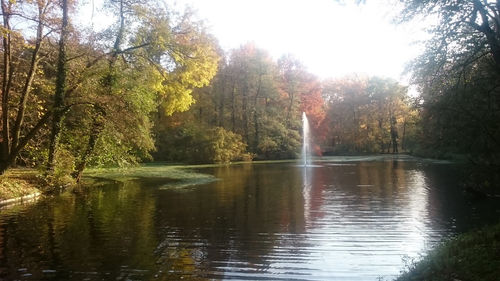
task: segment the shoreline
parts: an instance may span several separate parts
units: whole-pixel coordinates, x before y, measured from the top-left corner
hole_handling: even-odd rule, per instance
[[[7,171],[6,173],[0,176],[0,207],[19,202],[25,202],[31,200],[36,197],[40,196],[43,192],[42,190],[43,184],[40,178],[37,170],[26,168],[16,168]]]
[[[42,196],[41,192],[36,192],[34,193],[18,197],[16,197],[8,199],[4,199],[0,200],[0,209],[9,207],[10,206],[14,205],[27,203],[36,201],[37,200]]]
[[[428,252],[425,257],[408,265],[405,271],[394,280],[397,281],[407,281],[458,280],[473,280],[492,281],[497,279],[500,274],[500,223],[487,226],[480,229],[467,232],[447,240]]]

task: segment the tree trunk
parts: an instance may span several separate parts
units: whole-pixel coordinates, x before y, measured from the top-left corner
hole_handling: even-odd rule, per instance
[[[403,152],[406,151],[406,130],[407,122],[405,117],[403,124],[403,128],[402,143],[402,150]]]
[[[243,126],[243,137],[246,143],[249,144],[249,137],[248,118],[248,85],[246,85],[245,88],[242,93],[242,110],[243,118],[242,116]]]
[[[12,134],[12,147],[16,147],[18,145],[20,134],[21,128],[24,121],[25,111],[26,105],[29,95],[31,89],[31,85],[33,81],[37,69],[38,61],[38,56],[42,41],[43,37],[43,16],[44,11],[43,7],[39,3],[38,12],[39,12],[38,17],[39,21],[38,22],[36,39],[31,60],[30,65],[26,79],[23,89],[21,93],[21,98],[19,102],[17,115]]]
[[[396,126],[397,122],[395,116],[391,117],[391,125],[390,129],[391,133],[392,153],[398,153],[398,143],[397,141],[398,135]]]
[[[220,127],[224,127],[224,110],[226,83],[226,75],[224,75],[223,74],[221,84],[222,82],[222,86],[219,98],[218,122],[218,126]]]
[[[480,16],[481,16],[482,24],[480,25],[473,23],[473,27],[485,35],[489,46],[490,46],[490,52],[492,55],[496,65],[498,71],[500,71],[500,42],[498,36],[494,30],[490,25],[489,14],[484,5],[480,0],[474,0],[474,8],[478,11]]]
[[[5,33],[3,37],[3,69],[2,80],[2,141],[0,171],[1,175],[8,167],[8,159],[10,152],[9,105],[9,95],[12,76],[11,47],[10,30],[11,32],[10,23],[10,0],[8,6],[5,2],[5,0],[1,0],[1,5],[3,21],[3,28],[5,29]]]
[[[289,105],[287,109],[287,114],[285,123],[287,129],[290,129],[291,125],[291,117],[293,109],[293,105],[295,100],[295,90],[293,86],[289,91],[289,95],[290,99]]]
[[[259,144],[260,134],[258,120],[258,98],[260,97],[262,85],[262,78],[263,74],[261,73],[260,72],[259,79],[256,93],[255,95],[253,107],[254,107],[254,130],[255,128],[254,140],[253,144],[254,152],[258,152],[257,151]]]
[[[235,132],[236,124],[236,109],[235,92],[235,81],[233,81],[233,83],[231,95],[231,117],[232,127],[232,131]]]
[[[49,150],[47,168],[48,173],[53,174],[55,165],[55,155],[59,140],[64,112],[63,108],[64,106],[64,94],[66,86],[67,65],[66,42],[68,35],[68,0],[62,0],[62,14],[63,12],[61,33],[59,43],[59,51],[57,69],[57,73],[54,100],[54,112],[52,122],[52,129],[49,142]]]

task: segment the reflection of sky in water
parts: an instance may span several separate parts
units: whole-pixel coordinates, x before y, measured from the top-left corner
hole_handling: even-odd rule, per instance
[[[355,160],[321,162],[321,166],[304,168],[285,163],[235,165],[204,170],[221,180],[198,186],[179,189],[159,188],[171,180],[146,178],[121,184],[112,183],[77,194],[69,194],[43,199],[19,212],[0,212],[0,264],[6,264],[0,271],[0,279],[23,280],[23,274],[32,274],[31,280],[127,280],[172,280],[263,279],[282,280],[376,280],[379,276],[388,279],[398,274],[404,265],[403,257],[417,257],[443,237],[484,223],[488,215],[497,221],[499,216],[498,202],[472,203],[456,190],[458,178],[450,166],[427,166],[415,161]]]
[[[280,256],[280,260],[271,263],[270,270],[281,277],[294,278],[293,274],[288,277],[287,272],[301,272],[308,280],[322,280],[328,277],[349,280],[374,280],[380,276],[396,276],[400,271],[405,257],[415,258],[425,250],[428,245],[436,242],[433,233],[437,231],[429,226],[428,199],[428,188],[423,171],[414,170],[404,170],[396,166],[385,174],[379,174],[380,167],[369,167],[360,167],[356,173],[366,173],[365,177],[360,177],[358,184],[352,183],[348,186],[342,186],[328,179],[341,173],[352,175],[352,170],[333,170],[326,168],[307,168],[302,171],[302,192],[304,200],[305,233],[291,237],[287,235],[281,236],[282,243],[276,246],[270,256]]]

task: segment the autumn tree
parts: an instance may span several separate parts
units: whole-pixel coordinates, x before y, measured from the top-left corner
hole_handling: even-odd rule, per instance
[[[93,108],[94,122],[89,122],[87,144],[81,147],[83,153],[76,168],[75,175],[79,176],[87,160],[94,164],[124,164],[133,163],[149,157],[149,153],[154,147],[151,130],[153,125],[151,117],[157,109],[168,115],[188,109],[194,101],[192,94],[193,89],[206,85],[215,74],[218,58],[213,38],[206,33],[202,24],[193,20],[191,10],[179,16],[164,9],[148,7],[141,2],[125,1],[120,0],[110,2],[110,8],[117,13],[117,26],[104,32],[115,36],[104,51],[103,62],[96,65],[84,74],[87,87],[80,97],[89,101]],[[134,23],[134,28],[124,28]],[[72,131],[78,135],[79,131]]]
[[[411,131],[409,119],[412,111],[411,103],[406,94],[406,88],[395,81],[376,77],[351,76],[345,78],[327,81],[324,85],[323,96],[327,103],[328,122],[330,123],[329,144],[329,150],[334,153],[365,153],[398,152],[403,139],[407,138],[406,131]]]
[[[73,167],[77,180],[87,164],[122,164],[135,162],[148,157],[149,152],[155,148],[152,139],[152,115],[158,110],[170,114],[188,109],[193,102],[192,93],[193,89],[207,85],[216,72],[218,56],[213,38],[206,32],[202,23],[194,20],[189,10],[182,14],[169,10],[158,3],[138,1],[114,0],[107,3],[107,8],[116,14],[117,24],[100,32],[83,32],[70,24],[68,13],[71,2],[61,1],[62,5],[48,1],[22,2],[2,1],[2,47],[3,51],[2,72],[2,137],[1,172],[5,171],[21,155],[23,161],[43,162],[43,155],[49,155],[48,167],[52,173],[58,166]],[[34,32],[29,28],[14,31],[11,27],[12,21],[27,20],[34,24]],[[38,138],[34,138],[39,131],[44,133]],[[52,126],[47,126],[52,119]]]
[[[39,66],[49,66],[52,52],[50,41],[51,35],[57,31],[58,13],[59,7],[56,1],[28,1],[28,2],[1,1],[2,15],[3,20],[1,29],[3,58],[2,63],[2,129],[0,171],[2,173],[15,163],[20,154],[26,146],[49,121],[53,112],[46,107],[46,94],[50,87],[50,80],[44,80],[48,77]],[[28,24],[26,29],[17,30],[12,28],[12,23],[24,22]],[[41,80],[49,84],[42,85]],[[34,96],[33,90],[37,92]]]
[[[176,114],[171,117],[161,116],[163,127],[157,125],[157,143],[160,152],[155,154],[155,159],[180,161],[184,154],[186,161],[199,162],[184,144],[191,143],[195,135],[212,134],[215,127],[221,127],[225,131],[240,135],[247,152],[256,159],[287,159],[299,157],[301,141],[301,115],[304,110],[309,116],[320,145],[326,129],[324,101],[321,94],[322,89],[320,81],[313,75],[309,73],[301,63],[290,55],[284,56],[277,61],[270,57],[268,53],[252,44],[246,44],[237,49],[230,50],[219,63],[218,72],[209,86],[196,90],[193,95],[197,101],[188,112]],[[240,153],[235,155],[231,161],[248,157]],[[201,148],[209,145],[197,144]],[[206,138],[205,143],[214,140]],[[317,152],[322,151],[319,146]]]

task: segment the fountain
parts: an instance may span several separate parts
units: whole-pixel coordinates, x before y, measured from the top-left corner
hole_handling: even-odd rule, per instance
[[[303,130],[303,139],[302,154],[303,166],[305,167],[309,166],[310,162],[309,158],[311,153],[310,152],[310,139],[309,141],[310,136],[309,123],[306,115],[304,111],[302,114]]]

